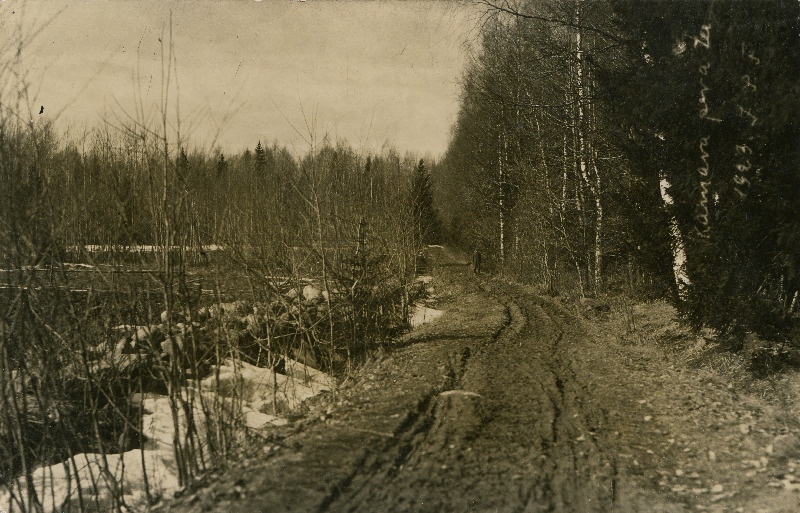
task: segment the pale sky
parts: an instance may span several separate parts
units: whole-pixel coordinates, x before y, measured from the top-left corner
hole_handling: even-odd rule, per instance
[[[225,151],[238,151],[261,140],[270,143],[274,140],[303,152],[304,144],[290,123],[307,135],[303,116],[316,119],[315,135],[347,140],[358,149],[376,151],[386,142],[401,150],[438,155],[445,150],[458,107],[459,82],[466,58],[465,43],[476,40],[475,17],[461,2],[281,0],[247,1],[108,1],[0,0],[0,15],[7,21],[22,18],[27,26],[37,26],[52,19],[22,57],[39,104],[45,107],[45,117],[60,114],[57,123],[78,130],[97,125],[120,107],[134,113],[135,71],[138,65],[145,103],[155,104],[159,99],[161,58],[158,39],[167,28],[171,9],[184,129],[191,126],[195,144],[207,146],[228,112],[236,114],[223,125],[217,143]]]

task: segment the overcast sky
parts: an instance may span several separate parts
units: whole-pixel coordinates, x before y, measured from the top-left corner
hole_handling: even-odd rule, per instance
[[[401,150],[438,154],[444,151],[458,107],[458,83],[466,57],[465,43],[475,39],[475,19],[460,2],[279,0],[175,2],[171,1],[106,1],[0,0],[0,15],[7,21],[22,18],[29,27],[52,20],[22,56],[38,100],[50,117],[60,113],[58,124],[79,127],[94,126],[120,106],[132,112],[137,64],[145,102],[157,103],[160,89],[160,59],[159,40],[172,12],[175,49],[177,56],[182,118],[195,135],[195,144],[207,145],[228,112],[236,114],[222,128],[217,142],[226,152],[254,146],[257,140],[287,144],[302,152],[304,144],[291,125],[306,133],[304,118],[316,118],[315,135],[347,140],[359,149],[376,150],[387,142]]]

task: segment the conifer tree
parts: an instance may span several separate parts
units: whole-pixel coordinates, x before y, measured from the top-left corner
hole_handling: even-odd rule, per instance
[[[438,243],[441,237],[441,223],[438,211],[434,208],[430,177],[423,160],[420,160],[414,171],[411,187],[411,210],[414,229],[414,241],[416,245]]]
[[[266,151],[262,145],[261,141],[259,140],[255,149],[254,159],[254,163],[256,174],[256,176],[263,177],[266,172],[267,168],[267,160]]]
[[[228,163],[223,153],[220,152],[219,157],[216,164],[216,171],[218,176],[221,177],[226,175],[228,167]]]

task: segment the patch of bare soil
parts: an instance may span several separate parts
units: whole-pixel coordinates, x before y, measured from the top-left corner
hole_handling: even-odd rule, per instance
[[[587,319],[526,287],[476,279],[464,262],[442,250],[431,250],[437,306],[447,313],[413,332],[365,364],[336,392],[310,403],[308,415],[266,438],[254,439],[237,463],[174,501],[153,508],[180,511],[349,511],[650,512],[697,511],[790,512],[800,501],[793,476],[800,456],[797,376],[789,374],[754,382],[740,361],[714,349],[713,342],[701,342],[676,322],[674,311],[663,302],[622,308]]]

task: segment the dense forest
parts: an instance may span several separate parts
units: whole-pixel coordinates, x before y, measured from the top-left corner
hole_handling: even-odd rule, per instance
[[[696,327],[705,326],[736,336],[750,331],[775,340],[789,340],[800,287],[800,234],[799,113],[800,6],[794,1],[702,1],[656,2],[606,1],[486,2],[481,47],[464,74],[460,112],[449,148],[434,177],[438,204],[444,214],[450,240],[466,248],[477,247],[492,259],[495,269],[527,282],[539,283],[555,293],[576,291],[580,295],[629,293],[671,296]]]

